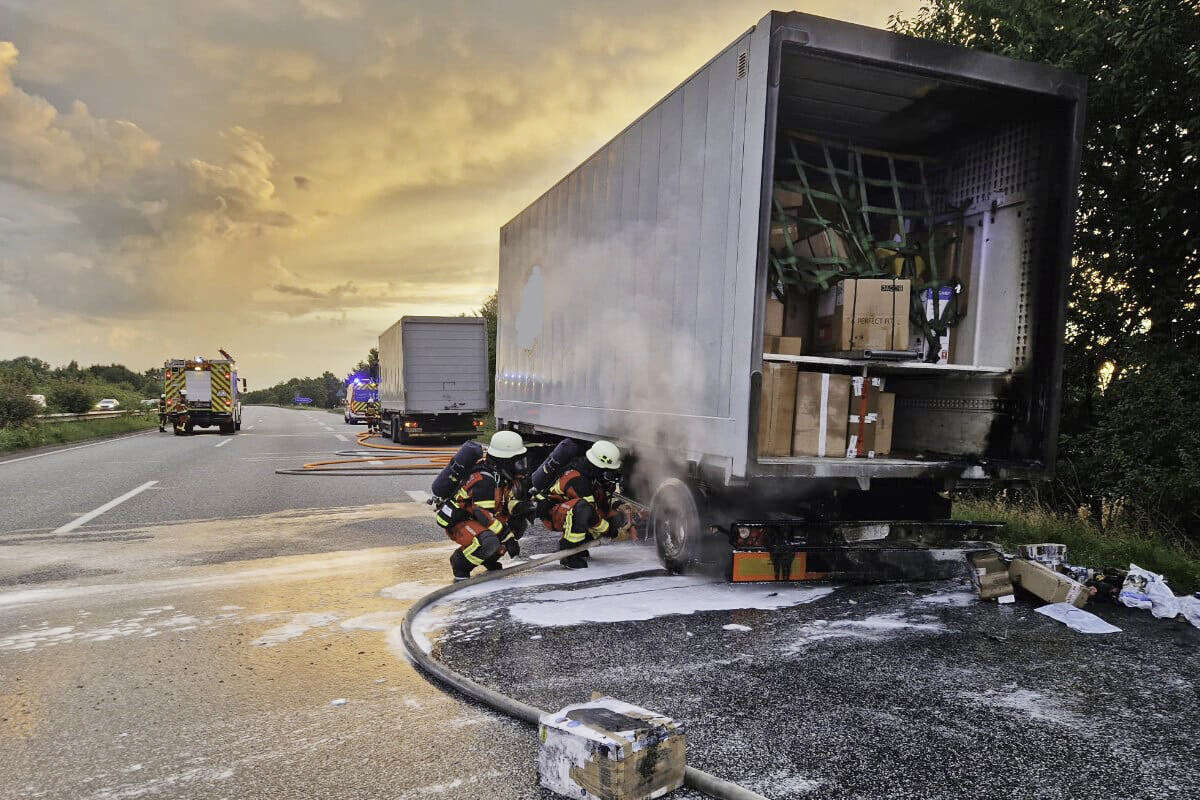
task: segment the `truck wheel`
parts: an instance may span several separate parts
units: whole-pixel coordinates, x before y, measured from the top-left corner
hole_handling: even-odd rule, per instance
[[[401,435],[400,431],[401,427],[398,423],[396,418],[392,418],[390,421],[390,440],[395,444],[399,444],[401,441]]]
[[[242,427],[242,423],[240,419],[235,423],[234,428],[235,432],[240,431]]]
[[[173,435],[180,436],[184,435],[184,431],[181,427],[177,426],[173,426]]]
[[[701,548],[702,524],[694,493],[685,483],[677,479],[669,479],[659,486],[651,501],[649,527],[650,536],[654,539],[660,559],[670,572],[681,573],[698,560]]]

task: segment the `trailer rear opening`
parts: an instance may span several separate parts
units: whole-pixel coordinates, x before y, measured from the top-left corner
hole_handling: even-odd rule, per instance
[[[627,492],[647,505],[664,560],[674,569],[711,559],[714,542],[731,575],[730,551],[776,558],[822,547],[876,550],[913,537],[916,527],[968,539],[982,532],[931,524],[949,518],[946,490],[957,482],[993,482],[1045,476],[1052,470],[1060,404],[1064,310],[1085,91],[1084,80],[1070,73],[803,14],[772,12],[502,229],[496,414],[498,422],[534,437],[613,438],[633,454]],[[883,536],[867,541],[845,533],[861,522],[875,522]],[[854,335],[859,325],[884,326],[884,338]]]

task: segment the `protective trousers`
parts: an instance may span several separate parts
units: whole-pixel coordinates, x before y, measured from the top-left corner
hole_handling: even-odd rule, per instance
[[[554,505],[549,511],[547,517],[548,527],[562,534],[558,547],[560,551],[574,548],[589,540],[598,539],[602,532],[602,520],[592,504],[581,498],[573,498]],[[562,565],[571,568],[587,568],[588,550],[561,560]]]
[[[505,552],[497,534],[473,519],[468,519],[451,526],[447,535],[459,546],[449,558],[455,580],[468,578],[474,568],[481,565],[490,571],[501,569],[500,557]]]

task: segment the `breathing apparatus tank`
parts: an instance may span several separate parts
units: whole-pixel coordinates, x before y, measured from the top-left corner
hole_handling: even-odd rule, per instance
[[[568,439],[563,439],[537,469],[531,477],[532,490],[534,494],[545,492],[568,465],[578,455],[578,448],[574,440]]]
[[[440,500],[449,499],[456,491],[472,468],[480,461],[484,453],[484,446],[475,440],[464,442],[448,464],[443,468],[435,478],[431,487],[431,493]]]

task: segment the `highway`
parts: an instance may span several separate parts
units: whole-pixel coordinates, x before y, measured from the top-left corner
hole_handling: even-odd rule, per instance
[[[327,411],[251,408],[237,436],[144,434],[0,461],[0,687],[0,799],[230,798],[549,799],[536,777],[537,739],[533,732],[440,690],[414,671],[400,645],[399,622],[413,600],[448,582],[451,547],[423,501],[431,476],[285,476],[274,473],[354,447],[354,429]],[[1200,795],[1193,741],[1200,717],[1195,698],[1200,630],[1132,609],[1096,602],[1090,608],[1122,632],[1089,637],[1035,612],[1027,597],[1009,606],[980,602],[967,580],[874,586],[730,584],[707,575],[663,575],[652,548],[624,542],[595,548],[590,570],[543,569],[431,609],[427,635],[437,657],[476,680],[543,708],[558,708],[600,691],[675,716],[688,727],[688,762],[776,799],[817,797],[856,798],[1075,797],[1101,787],[1113,797],[1174,798]],[[522,541],[523,556],[551,551],[558,537],[535,525]]]
[[[541,797],[534,772],[536,741],[527,731],[440,692],[414,671],[396,646],[399,620],[410,601],[447,581],[450,544],[433,523],[423,495],[431,476],[321,477],[275,475],[275,469],[333,457],[363,431],[324,411],[248,407],[238,435],[148,433],[0,459],[0,751],[5,753],[0,798],[236,797],[240,798],[355,797]],[[523,765],[517,778],[502,772],[505,764]]]

